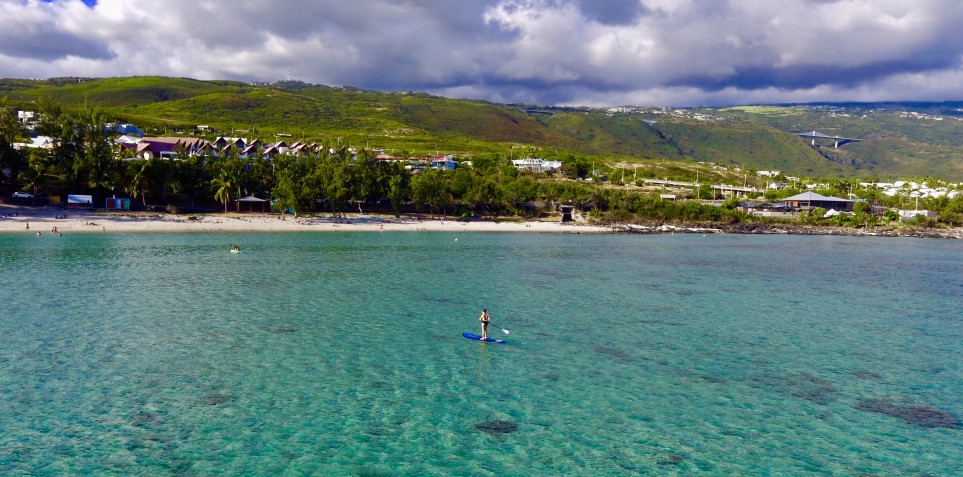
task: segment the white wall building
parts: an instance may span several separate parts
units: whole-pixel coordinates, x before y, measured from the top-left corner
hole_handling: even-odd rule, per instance
[[[512,160],[513,165],[518,169],[534,171],[535,172],[550,172],[558,170],[562,167],[562,161],[549,161],[539,158],[524,158],[526,159]]]

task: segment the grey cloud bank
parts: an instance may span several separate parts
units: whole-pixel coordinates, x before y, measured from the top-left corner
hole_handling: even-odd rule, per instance
[[[250,81],[274,81],[289,78],[315,83],[353,86],[388,91],[424,91],[445,96],[543,104],[600,106],[629,104],[674,106],[823,101],[963,100],[963,37],[954,30],[963,18],[963,3],[947,0],[898,1],[884,0],[483,0],[389,0],[325,1],[101,0],[90,6],[79,0],[0,0],[0,77],[17,77],[158,75]]]

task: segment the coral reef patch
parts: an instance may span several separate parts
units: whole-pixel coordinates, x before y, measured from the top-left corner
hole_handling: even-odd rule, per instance
[[[517,430],[517,425],[513,422],[501,420],[492,420],[479,423],[475,425],[475,428],[483,432],[491,434],[507,434]]]
[[[963,425],[960,418],[948,412],[929,406],[911,405],[887,399],[860,399],[854,407],[859,410],[883,414],[894,417],[923,428],[941,428],[960,429]]]

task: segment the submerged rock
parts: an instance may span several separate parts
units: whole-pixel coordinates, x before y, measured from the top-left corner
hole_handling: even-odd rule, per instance
[[[620,359],[628,359],[632,357],[630,353],[614,347],[600,344],[595,346],[593,349],[597,353],[613,356]]]
[[[215,393],[206,395],[201,398],[201,402],[202,404],[214,406],[230,402],[234,399],[233,397],[228,395]]]
[[[856,409],[864,411],[883,414],[898,418],[915,425],[926,428],[943,428],[958,429],[963,427],[960,418],[948,412],[928,406],[908,405],[891,400],[879,399],[860,399],[855,406]]]
[[[517,425],[511,422],[502,420],[493,420],[476,424],[475,428],[481,431],[491,434],[505,434],[513,432],[517,430]]]
[[[828,380],[806,373],[802,373],[792,384],[792,395],[822,405],[829,404],[835,397],[839,390]]]
[[[882,379],[881,375],[877,373],[869,371],[858,370],[852,372],[851,375],[859,379],[863,379],[874,380]]]
[[[682,456],[675,454],[670,454],[664,458],[659,460],[657,465],[664,466],[676,466],[680,465],[684,462],[684,458]]]
[[[136,424],[147,424],[159,420],[161,416],[156,413],[142,410],[137,412],[136,412],[131,416],[131,420]]]
[[[830,381],[806,372],[800,373],[781,373],[773,374],[765,373],[750,377],[750,381],[765,387],[771,387],[799,398],[821,405],[826,405],[836,399],[839,389]]]
[[[272,330],[274,333],[283,334],[289,333],[293,333],[297,331],[297,329],[292,327],[279,327]]]

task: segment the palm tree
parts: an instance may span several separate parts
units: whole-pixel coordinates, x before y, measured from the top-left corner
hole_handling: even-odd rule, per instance
[[[32,191],[33,197],[33,205],[36,205],[36,201],[37,189],[41,184],[46,173],[46,168],[44,164],[38,161],[32,161],[28,166],[28,168],[20,172],[18,178],[26,187]]]
[[[228,203],[230,202],[235,184],[233,177],[226,171],[221,171],[218,177],[211,180],[211,185],[215,190],[214,200],[221,201],[224,205],[224,213],[228,213]]]
[[[136,171],[125,189],[130,194],[132,198],[136,199],[140,195],[142,199],[144,207],[146,208],[146,197],[144,191],[147,183],[150,161],[148,160],[143,160],[136,164],[132,164]]]

